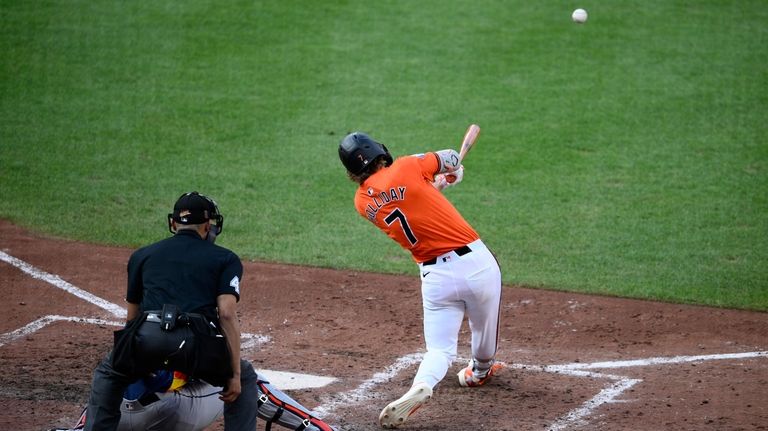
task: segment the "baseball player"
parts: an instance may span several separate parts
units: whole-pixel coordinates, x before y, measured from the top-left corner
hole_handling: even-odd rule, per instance
[[[118,431],[203,431],[223,415],[224,403],[218,396],[224,389],[199,380],[187,381],[187,376],[182,373],[162,370],[158,371],[131,384],[124,394]],[[266,381],[258,378],[258,417],[265,421],[267,430],[271,429],[272,424],[278,424],[290,430],[323,431],[336,431],[334,428],[312,415],[310,411]],[[84,411],[75,426],[65,429],[54,429],[50,431],[76,431],[85,429],[86,411]]]
[[[441,192],[445,188],[457,184],[464,178],[458,152],[449,149],[393,159],[387,148],[364,133],[354,132],[344,137],[339,146],[339,156],[351,180],[359,185],[354,198],[354,206],[360,214],[411,253],[420,271],[426,353],[413,380],[410,390],[384,408],[378,419],[383,428],[395,428],[401,425],[432,396],[433,389],[445,376],[457,353],[458,333],[466,313],[471,331],[471,359],[469,365],[458,373],[459,385],[466,387],[482,386],[503,367],[494,361],[497,349],[501,284],[500,269],[494,256],[472,228]]]

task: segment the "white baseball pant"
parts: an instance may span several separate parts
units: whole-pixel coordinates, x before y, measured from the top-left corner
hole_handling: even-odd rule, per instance
[[[486,361],[494,359],[497,349],[499,317],[501,297],[501,275],[497,260],[480,239],[468,244],[471,251],[461,256],[452,251],[438,257],[433,265],[420,264],[424,333],[427,351],[414,378],[413,383],[425,382],[433,387],[445,377],[450,366],[457,356],[457,347],[460,328],[466,313],[471,331],[471,353],[474,360]]]

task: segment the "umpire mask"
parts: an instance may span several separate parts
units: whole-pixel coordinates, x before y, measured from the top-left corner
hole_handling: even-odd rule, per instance
[[[211,219],[210,229],[207,234],[206,239],[208,241],[212,243],[215,243],[215,241],[218,235],[221,231],[221,227],[216,224],[215,225]]]

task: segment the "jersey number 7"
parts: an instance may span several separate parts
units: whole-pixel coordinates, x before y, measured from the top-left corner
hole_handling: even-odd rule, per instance
[[[412,246],[416,244],[418,240],[413,233],[413,232],[408,224],[407,219],[403,213],[399,208],[395,208],[384,220],[390,227],[394,222],[399,220],[402,228],[406,237]]]

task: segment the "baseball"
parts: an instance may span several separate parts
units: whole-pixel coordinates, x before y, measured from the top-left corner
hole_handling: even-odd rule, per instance
[[[577,23],[583,23],[587,21],[588,15],[586,11],[586,10],[580,8],[573,11],[572,16],[573,21]]]

